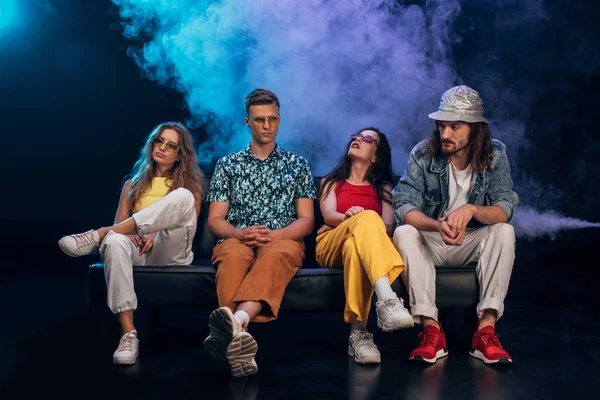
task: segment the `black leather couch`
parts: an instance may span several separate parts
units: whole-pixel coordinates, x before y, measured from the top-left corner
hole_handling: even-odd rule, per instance
[[[182,306],[200,309],[211,310],[218,307],[215,282],[215,270],[210,261],[213,247],[218,240],[209,232],[207,222],[209,204],[203,204],[201,211],[193,247],[195,258],[192,265],[180,266],[134,266],[135,288],[139,305],[151,307],[172,306]],[[315,260],[315,242],[316,232],[323,223],[323,217],[315,200],[315,226],[312,234],[305,239],[307,249],[304,263],[286,289],[281,308],[282,311],[342,311],[344,306],[343,271],[339,269],[321,269]],[[444,266],[437,269],[437,306],[441,309],[452,307],[463,308],[472,308],[478,302],[479,288],[474,265],[465,266]],[[102,262],[90,266],[89,275],[90,305],[94,307],[106,307],[106,287]],[[405,288],[400,277],[392,285],[393,289],[405,299],[405,304],[409,304]],[[314,178],[317,188],[321,178]]]

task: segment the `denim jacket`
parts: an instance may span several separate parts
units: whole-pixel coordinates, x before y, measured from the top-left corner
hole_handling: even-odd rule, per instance
[[[446,207],[448,200],[448,183],[447,160],[444,156],[433,156],[425,154],[425,140],[413,147],[403,175],[392,192],[394,212],[398,224],[404,224],[406,215],[414,209],[418,209],[430,218],[438,219]],[[506,214],[509,221],[512,217],[519,197],[512,189],[513,184],[504,144],[496,139],[492,139],[493,154],[492,171],[474,172],[473,183],[468,199],[468,204],[481,205],[493,205],[501,207]],[[471,220],[470,226],[481,226],[477,221]]]

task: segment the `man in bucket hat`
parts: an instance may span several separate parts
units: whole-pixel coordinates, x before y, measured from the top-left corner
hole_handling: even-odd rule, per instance
[[[411,312],[415,323],[422,323],[424,328],[419,346],[410,353],[410,360],[432,363],[448,355],[444,333],[439,322],[435,299],[435,265],[477,263],[476,270],[480,288],[480,300],[476,310],[479,320],[477,330],[472,339],[470,355],[488,364],[512,363],[512,358],[502,347],[493,327],[504,311],[504,303],[515,256],[515,237],[513,228],[509,223],[519,198],[512,188],[512,180],[504,143],[492,138],[488,123],[483,114],[483,102],[475,90],[465,85],[452,88],[442,95],[439,111],[428,115],[435,123],[435,129],[429,138],[416,145],[411,152],[404,174],[393,191],[393,207],[399,225],[394,232],[393,241],[407,266],[402,276],[409,291]]]

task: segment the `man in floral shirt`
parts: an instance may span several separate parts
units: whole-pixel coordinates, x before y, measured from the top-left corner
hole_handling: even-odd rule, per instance
[[[252,139],[248,148],[219,159],[215,168],[208,196],[210,207],[208,220],[209,230],[220,239],[213,251],[212,263],[217,267],[216,283],[219,308],[212,312],[209,319],[210,335],[204,342],[204,347],[214,357],[228,360],[234,376],[254,375],[258,369],[254,359],[258,344],[246,330],[250,321],[263,322],[274,320],[277,316],[285,288],[303,262],[306,248],[301,240],[312,231],[314,224],[314,202],[316,191],[308,163],[304,158],[281,148],[275,143],[280,121],[279,100],[271,90],[256,89],[245,98],[245,123],[250,129]]]

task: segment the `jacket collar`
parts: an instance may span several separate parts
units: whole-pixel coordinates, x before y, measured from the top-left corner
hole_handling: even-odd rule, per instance
[[[431,172],[440,174],[445,172],[446,167],[448,163],[447,159],[445,156],[441,155],[437,155],[433,157],[432,158],[430,166],[430,170]]]

